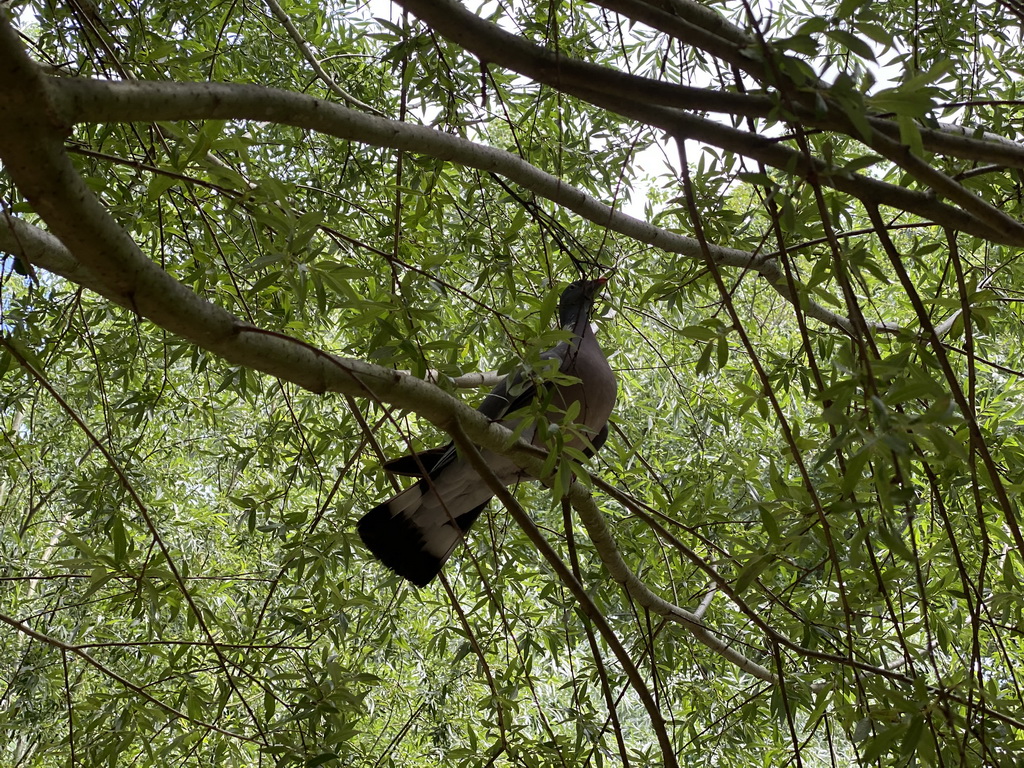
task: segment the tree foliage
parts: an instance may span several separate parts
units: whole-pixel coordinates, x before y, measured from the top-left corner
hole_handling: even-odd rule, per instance
[[[1019,493],[1024,484],[1021,291],[1024,241],[1021,8],[1019,2],[752,3],[639,0],[461,5],[452,0],[229,3],[12,0],[0,12],[0,247],[6,255],[0,277],[0,763],[15,766],[489,766],[1013,765],[1024,745],[1024,535]],[[557,285],[614,267],[599,333],[620,382],[610,441],[585,468],[568,455],[537,456],[472,411],[485,387],[550,346]],[[355,537],[354,520],[394,491],[381,461],[453,437],[509,453],[537,478],[492,507],[435,584],[417,591],[374,562]]]

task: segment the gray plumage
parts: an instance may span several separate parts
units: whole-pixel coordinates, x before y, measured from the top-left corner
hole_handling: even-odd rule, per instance
[[[427,585],[437,574],[494,494],[465,458],[459,456],[452,444],[387,461],[384,468],[393,474],[411,475],[420,478],[414,485],[372,509],[358,522],[359,535],[374,555],[395,572],[419,586]],[[542,358],[558,361],[558,370],[579,380],[568,385],[546,384],[539,389],[519,371],[509,376],[489,393],[477,410],[514,430],[520,419],[504,417],[528,405],[534,398],[550,396],[551,420],[558,420],[574,401],[581,404],[576,420],[588,440],[575,438],[566,443],[585,452],[588,456],[601,447],[607,436],[607,422],[616,401],[616,380],[589,322],[596,295],[606,280],[577,281],[565,288],[558,304],[561,327],[572,332],[572,338],[541,354]],[[482,455],[497,478],[508,486],[527,476],[510,458],[484,450]],[[541,444],[529,429],[522,438]]]

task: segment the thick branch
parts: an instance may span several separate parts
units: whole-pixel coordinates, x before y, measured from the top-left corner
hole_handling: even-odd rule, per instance
[[[370,116],[304,95],[256,86],[208,83],[109,82],[83,79],[52,79],[49,84],[59,92],[57,100],[69,122],[140,121],[198,119],[240,119],[267,120],[312,129],[341,138],[355,140],[374,145],[423,153],[466,166],[497,173],[601,226],[663,250],[696,259],[702,258],[697,240],[667,231],[618,211],[507,152],[485,146],[429,128]],[[711,253],[719,265],[740,268],[761,274],[777,291],[791,301],[795,301],[775,262],[756,259],[751,252],[711,245]],[[895,186],[907,199],[898,202],[926,201],[926,213],[949,219],[964,219],[960,210]],[[819,321],[849,333],[849,320],[808,299],[805,313]],[[772,144],[772,149],[782,149],[802,161],[801,155]]]
[[[144,122],[213,119],[242,119],[291,125],[375,146],[418,152],[473,168],[500,174],[596,223],[647,244],[695,258],[701,254],[696,240],[676,235],[609,208],[592,197],[533,166],[514,155],[425,127],[371,116],[302,94],[252,85],[215,83],[115,82],[85,79],[51,78],[48,84],[54,95],[54,103],[68,124],[79,122]],[[752,261],[750,252],[718,247],[713,252],[724,266],[745,267]]]
[[[861,199],[866,204],[887,204],[938,221],[950,222],[949,226],[1003,244],[1024,244],[1024,225],[913,156],[889,136],[899,131],[888,121],[873,118],[872,123],[885,124],[885,132],[862,138],[840,107],[826,108],[823,117],[797,103],[790,105],[800,113],[798,117],[809,126],[841,130],[861,140],[928,185],[961,204],[965,210],[937,201],[933,196],[830,167],[826,163],[785,146],[774,139],[725,126],[683,111],[694,108],[694,89],[627,74],[563,56],[522,39],[475,15],[453,0],[398,0],[400,4],[424,20],[430,27],[486,61],[496,63],[613,112],[659,127],[677,138],[686,138],[706,143],[806,178],[814,177],[822,183]],[[735,102],[737,115],[742,104],[749,109],[756,102]],[[776,102],[759,97],[758,105]],[[1006,154],[1005,146],[1000,145],[1000,153]]]
[[[111,291],[89,270],[82,266],[57,238],[45,231],[7,213],[0,215],[0,251],[17,256],[30,264],[65,278],[76,284],[91,290],[128,309],[138,309],[128,298]],[[425,381],[436,384],[441,382],[458,389],[475,389],[494,386],[504,379],[503,375],[493,371],[481,372],[469,372],[453,377],[429,368],[423,377]],[[404,374],[411,375],[409,371],[399,371]]]
[[[597,4],[635,21],[639,21],[672,36],[687,46],[694,46],[742,69],[769,87],[782,77],[779,72],[769,73],[765,66],[766,56],[752,57],[743,51],[760,45],[759,41],[731,23],[715,10],[690,0],[665,0],[662,8],[642,0],[596,0]],[[997,134],[940,122],[937,128],[918,126],[923,148],[928,151],[977,162],[985,162],[1007,167],[1024,168],[1024,145]],[[805,96],[791,82],[785,89],[789,98],[804,99],[794,106],[800,123],[812,127],[830,130],[841,130],[856,139],[862,139],[861,131],[851,123],[840,104],[835,103],[828,92],[830,84],[819,80]],[[633,82],[631,97],[650,96],[651,102],[668,106],[685,107],[680,99],[683,93],[672,91],[680,86],[665,84],[656,91]],[[900,127],[895,121],[879,116],[866,115],[867,122],[873,130],[892,140],[901,140]],[[739,107],[743,102],[730,103],[719,102],[720,110],[709,106],[708,111],[727,111],[739,116],[744,113],[726,107]],[[757,96],[758,100],[745,104],[750,112],[769,99]],[[562,58],[563,70],[574,63]],[[703,30],[703,34],[694,35],[694,27]]]

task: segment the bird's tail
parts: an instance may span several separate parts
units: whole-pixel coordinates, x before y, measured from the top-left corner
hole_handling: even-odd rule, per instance
[[[439,572],[469,528],[482,512],[487,502],[454,518],[439,503],[437,496],[430,488],[428,480],[422,479],[405,491],[375,507],[360,519],[357,526],[361,538],[374,555],[390,569],[418,586],[426,586]]]

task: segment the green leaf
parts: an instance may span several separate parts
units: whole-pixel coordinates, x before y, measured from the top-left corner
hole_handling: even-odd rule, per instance
[[[151,177],[147,192],[147,196],[150,202],[153,202],[170,189],[181,184],[181,180],[174,176],[163,174],[155,174]]]
[[[833,28],[825,31],[825,35],[851,52],[861,58],[874,61],[875,57],[873,49],[858,36],[847,30]]]
[[[866,6],[870,5],[870,0],[841,0],[835,13],[835,17],[839,20],[844,20],[848,19],[858,11]]]
[[[702,341],[711,341],[717,339],[719,335],[719,331],[700,325],[690,325],[679,329],[679,334],[686,337]]]
[[[733,588],[737,594],[742,594],[760,575],[775,559],[774,555],[767,553],[762,553],[755,556],[749,560],[737,576]]]
[[[308,768],[314,768],[332,761],[336,761],[339,759],[338,755],[332,752],[325,752],[314,757],[308,758],[305,762],[305,766]]]
[[[912,152],[919,156],[924,155],[924,147],[919,127],[912,117],[904,115],[898,115],[897,120],[900,130],[900,139],[903,144],[909,147]]]

